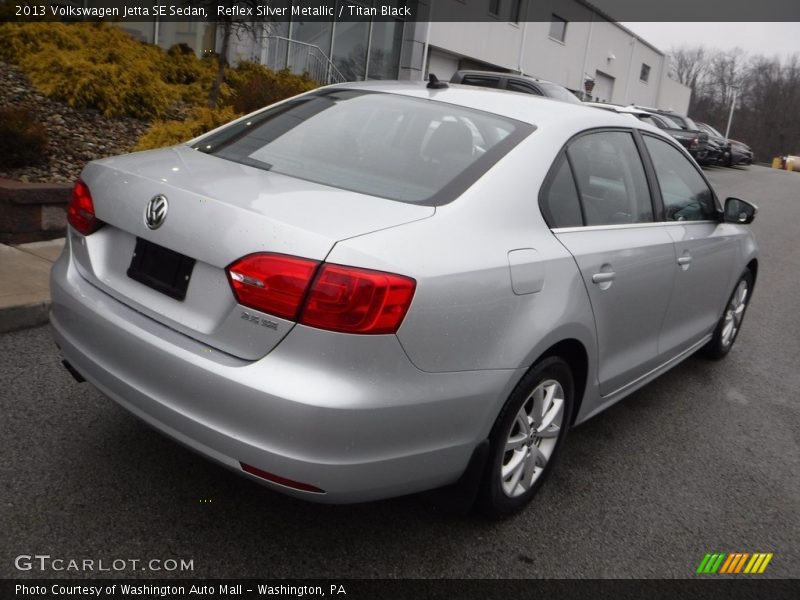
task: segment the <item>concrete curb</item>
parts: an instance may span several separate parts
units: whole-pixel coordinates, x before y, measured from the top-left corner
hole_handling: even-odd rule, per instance
[[[51,302],[48,300],[43,302],[9,307],[0,309],[0,334],[13,331],[34,327],[45,324],[49,321],[49,314]]]

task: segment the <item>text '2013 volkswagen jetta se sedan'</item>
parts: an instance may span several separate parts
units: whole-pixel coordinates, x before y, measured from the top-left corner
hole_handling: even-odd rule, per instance
[[[571,425],[583,422],[700,349],[720,358],[736,339],[757,275],[757,249],[748,227],[756,207],[733,197],[722,207],[697,165],[675,141],[630,116],[497,90],[407,82],[332,85],[265,108],[182,145],[91,162],[73,189],[66,249],[52,270],[52,322],[55,338],[70,369],[161,432],[244,475],[299,498],[334,503],[358,502],[477,480],[477,504],[494,516],[511,513],[526,505],[551,469]]]

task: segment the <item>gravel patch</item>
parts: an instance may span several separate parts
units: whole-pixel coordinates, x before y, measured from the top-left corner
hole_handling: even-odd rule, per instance
[[[19,168],[0,169],[0,177],[25,182],[71,183],[76,179],[87,162],[101,158],[130,152],[149,125],[147,122],[128,117],[116,118],[105,117],[95,109],[76,109],[63,102],[47,98],[32,85],[18,67],[0,61],[0,106],[14,105],[28,109],[44,126],[48,135],[48,145],[45,158],[38,164]]]

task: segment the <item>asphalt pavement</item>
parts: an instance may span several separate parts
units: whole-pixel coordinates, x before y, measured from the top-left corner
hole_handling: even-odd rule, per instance
[[[501,522],[454,514],[431,493],[360,505],[327,507],[285,497],[224,470],[154,432],[89,385],[75,382],[62,367],[47,326],[0,334],[0,577],[86,577],[100,572],[17,570],[16,556],[42,554],[61,559],[192,560],[193,571],[141,571],[141,565],[110,573],[121,576],[183,577],[370,578],[691,577],[707,552],[770,552],[775,554],[763,577],[800,577],[800,409],[800,174],[752,167],[745,169],[710,169],[707,173],[722,197],[733,195],[754,201],[761,208],[753,226],[761,249],[759,277],[743,329],[731,354],[720,363],[693,357],[607,411],[570,432],[560,464],[527,511]]]

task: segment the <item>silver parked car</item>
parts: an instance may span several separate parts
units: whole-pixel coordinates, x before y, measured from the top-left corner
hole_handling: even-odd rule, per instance
[[[723,206],[687,151],[657,129],[625,115],[509,92],[440,83],[388,82],[329,86],[265,108],[180,146],[91,162],[83,172],[70,204],[68,244],[52,270],[52,327],[68,368],[159,431],[245,476],[300,498],[333,503],[365,501],[456,484],[492,515],[511,514],[527,503],[550,471],[571,426],[592,417],[702,348],[714,357],[725,356],[736,339],[758,273],[757,249],[748,227],[756,207],[730,197]]]

